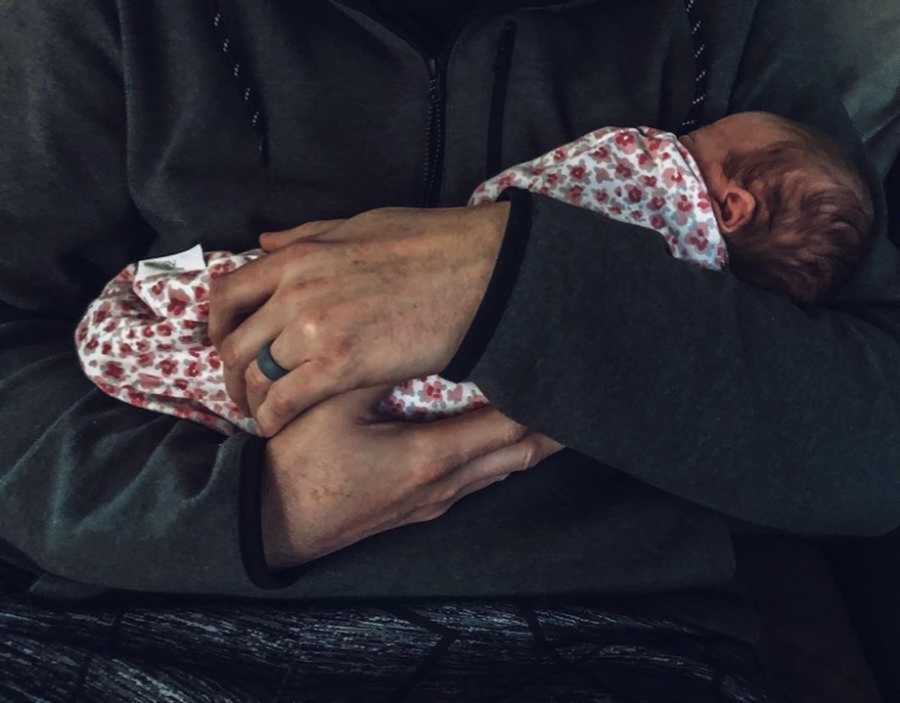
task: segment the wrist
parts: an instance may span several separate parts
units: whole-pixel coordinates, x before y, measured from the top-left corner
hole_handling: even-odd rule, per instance
[[[289,521],[290,512],[287,499],[287,487],[279,479],[271,448],[273,441],[269,440],[266,445],[262,470],[260,491],[261,529],[264,556],[266,564],[272,570],[294,567],[304,563],[291,539],[291,531]]]
[[[479,239],[472,241],[472,248],[487,246],[489,250],[479,253],[483,266],[480,277],[465,290],[475,296],[476,306],[467,319],[466,331],[454,347],[455,351],[439,373],[443,378],[458,383],[467,378],[484,352],[499,321],[513,287],[523,255],[530,225],[530,206],[529,193],[508,188],[496,200],[469,209],[480,211],[477,216],[478,224],[470,228]]]

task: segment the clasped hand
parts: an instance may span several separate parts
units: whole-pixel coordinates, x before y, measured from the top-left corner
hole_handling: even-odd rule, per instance
[[[508,202],[468,207],[428,209],[387,207],[367,211],[348,219],[312,221],[288,230],[260,235],[260,245],[268,254],[210,281],[209,337],[222,358],[227,392],[245,414],[253,416],[262,435],[269,438],[312,405],[348,391],[382,385],[389,386],[444,370],[458,349],[484,295],[499,252],[508,216]],[[290,373],[273,382],[261,373],[255,359],[259,349],[270,341],[272,357]]]

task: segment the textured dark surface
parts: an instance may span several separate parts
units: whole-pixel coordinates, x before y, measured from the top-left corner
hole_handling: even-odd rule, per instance
[[[896,559],[900,546],[900,528],[886,535],[870,540],[846,539],[834,544],[829,554],[834,564],[839,583],[847,599],[850,614],[861,638],[865,655],[886,701],[900,701],[900,670],[897,666],[897,655],[900,650],[900,565]],[[891,238],[900,243],[900,158],[897,158],[886,181],[886,189],[890,211]],[[900,141],[900,129],[896,138]]]
[[[639,702],[774,701],[763,693],[757,661],[753,648],[698,628],[655,617],[637,616],[620,607],[601,607],[583,602],[503,601],[416,601],[358,605],[313,605],[309,603],[113,595],[87,603],[50,605],[27,596],[28,577],[0,564],[0,701],[185,701],[423,701],[537,701],[623,703]]]

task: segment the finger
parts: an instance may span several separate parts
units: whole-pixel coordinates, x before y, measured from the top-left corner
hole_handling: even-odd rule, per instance
[[[247,416],[255,418],[258,406],[263,402],[269,387],[273,382],[261,372],[261,371],[255,358],[246,368],[243,377],[243,391],[238,387],[235,391],[236,399],[228,385],[230,378],[226,383],[229,395]]]
[[[261,247],[268,252],[276,250],[302,239],[314,237],[330,230],[346,221],[346,219],[333,219],[329,220],[313,220],[293,228],[281,231],[261,233],[259,240]]]
[[[406,516],[400,524],[409,524],[430,521],[438,518],[445,514],[450,507],[468,494],[473,493],[503,480],[509,476],[509,474],[503,474],[501,475],[485,479],[469,486],[465,492],[459,494],[453,499],[437,504],[426,506],[413,511]]]
[[[263,436],[270,437],[277,433],[289,422],[310,408],[327,399],[357,389],[356,377],[330,359],[319,356],[303,361],[284,376],[268,386],[264,399],[258,407],[254,415],[258,428]],[[367,414],[361,411],[358,416],[361,420]]]
[[[436,479],[459,466],[490,452],[515,443],[528,433],[528,428],[510,419],[493,406],[486,406],[481,408],[423,424],[410,426],[409,432],[414,435],[415,455],[410,457],[415,466],[422,467]]]
[[[566,446],[559,443],[548,436],[540,433],[536,433],[536,437],[538,441],[538,448],[539,452],[545,452],[541,458],[545,458],[561,450],[566,448]]]
[[[221,355],[223,342],[241,322],[243,318],[264,304],[272,295],[277,288],[280,280],[283,261],[274,255],[259,257],[226,274],[211,277],[209,295],[208,336]]]
[[[264,402],[274,384],[281,383],[285,376],[274,381],[265,375],[259,366],[258,355],[263,345],[268,343],[268,338],[253,352],[251,347],[249,351],[253,356],[247,362],[243,376],[243,388],[249,415],[257,419],[260,407]],[[286,348],[285,335],[281,334],[271,342],[270,354],[275,363],[290,372],[305,364],[307,359],[297,359],[295,355],[290,355],[282,350]],[[294,416],[284,419],[283,427]]]
[[[436,503],[454,502],[475,489],[469,490],[470,486],[505,475],[530,468],[545,457],[550,448],[541,439],[542,435],[532,432],[519,441],[483,455],[463,464],[447,475],[429,486],[427,490],[433,493]]]
[[[220,346],[219,355],[223,365],[222,370],[227,393],[246,415],[255,415],[247,397],[247,387],[248,369],[252,363],[255,368],[255,373],[250,372],[250,381],[253,388],[255,403],[259,404],[266,394],[271,381],[261,373],[255,361],[257,355],[262,347],[272,341],[271,354],[275,361],[286,368],[291,368],[296,364],[290,363],[282,349],[278,338],[286,324],[284,307],[271,303],[272,297],[265,304],[240,323],[238,327],[227,336]]]
[[[457,502],[467,495],[478,491],[488,486],[506,479],[514,472],[506,473],[489,477],[470,484],[460,491],[453,502]]]

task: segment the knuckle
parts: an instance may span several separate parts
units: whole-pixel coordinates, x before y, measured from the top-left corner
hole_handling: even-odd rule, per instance
[[[441,468],[436,462],[422,458],[414,462],[411,474],[414,481],[419,484],[423,484],[431,481],[438,477],[442,473]]]
[[[382,206],[363,211],[354,215],[351,219],[364,223],[366,223],[384,216],[391,209],[390,207]]]
[[[244,373],[244,380],[246,388],[260,393],[270,382],[260,371],[255,363],[251,363],[246,369]]]
[[[447,508],[446,507],[430,506],[418,512],[415,522],[425,522],[433,520],[443,515]]]
[[[539,434],[534,437],[534,451],[535,455],[534,462],[535,464],[556,453],[564,447],[546,435]]]
[[[298,315],[297,326],[306,341],[316,341],[322,336],[322,327],[326,317],[324,311],[320,311],[306,309]]]
[[[257,420],[258,427],[262,435],[267,438],[272,438],[279,431],[280,427],[276,420],[268,417],[264,417]]]
[[[239,351],[231,338],[226,338],[221,344],[219,351],[219,357],[223,364],[227,367],[233,368],[237,366],[239,362]]]
[[[304,235],[317,228],[322,221],[323,220],[310,220],[294,228],[294,233],[298,235]]]
[[[276,418],[281,418],[291,415],[293,411],[293,398],[282,390],[279,390],[279,386],[275,385],[270,388],[266,398],[266,402],[268,406],[269,416]]]
[[[256,417],[255,420],[257,429],[260,435],[265,438],[271,438],[275,433],[272,425],[267,416]]]
[[[425,522],[431,519],[430,517],[426,516],[424,512],[419,511],[410,515],[406,522],[408,524],[415,524]]]
[[[456,487],[448,485],[437,487],[433,493],[434,502],[441,505],[455,500],[459,492]]]
[[[433,520],[438,518],[444,515],[449,509],[450,505],[446,505],[440,507],[433,510],[429,519]]]
[[[215,310],[216,312],[228,306],[228,288],[229,286],[227,274],[220,274],[216,275],[210,275],[207,294],[211,310]]]
[[[443,457],[435,457],[432,449],[429,455],[423,456],[419,459],[417,475],[424,482],[428,482],[436,480],[446,475],[450,467],[448,461]]]
[[[210,274],[208,282],[208,294],[211,306],[214,302],[218,302],[218,298],[220,297],[223,290],[223,285],[222,280],[223,276]]]
[[[422,428],[408,433],[406,440],[407,444],[405,455],[408,461],[408,472],[414,482],[420,485],[431,481],[445,474],[449,468],[449,458],[438,455],[432,434]]]
[[[521,460],[519,470],[523,471],[528,469],[538,462],[540,458],[538,454],[536,446],[532,443],[529,442],[525,448],[521,455]]]
[[[269,265],[278,284],[276,292],[273,296],[288,297],[294,294],[295,290],[304,287],[303,282],[305,268],[301,260],[304,254],[304,249],[309,245],[301,241],[296,241],[267,254],[270,259]]]
[[[520,441],[528,434],[529,430],[526,426],[516,423],[512,420],[508,433],[508,441],[512,444]]]

